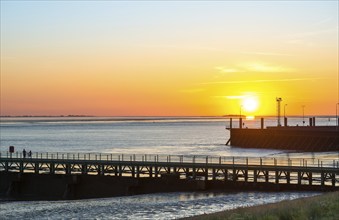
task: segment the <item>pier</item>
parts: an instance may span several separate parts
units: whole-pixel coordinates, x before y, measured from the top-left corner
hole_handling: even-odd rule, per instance
[[[120,183],[126,185],[123,194],[143,193],[142,187],[147,193],[153,187],[152,182],[158,183],[154,190],[159,191],[168,190],[175,191],[174,185],[178,186],[180,190],[200,190],[234,188],[246,190],[246,188],[253,189],[266,189],[280,190],[284,189],[303,190],[339,190],[339,160],[319,160],[310,158],[306,159],[274,158],[226,157],[163,155],[89,154],[53,153],[35,153],[29,158],[25,158],[19,153],[2,152],[0,156],[0,175],[6,176],[0,180],[0,192],[7,195],[20,195],[25,189],[25,175],[36,180],[44,176],[65,178],[63,192],[67,199],[72,191],[72,195],[86,182],[85,178],[101,178],[100,182],[108,178],[114,183],[123,179],[129,181]],[[2,179],[8,179],[5,184]],[[102,183],[97,182],[97,187]],[[152,187],[147,188],[151,183]],[[96,184],[95,180],[92,184]]]

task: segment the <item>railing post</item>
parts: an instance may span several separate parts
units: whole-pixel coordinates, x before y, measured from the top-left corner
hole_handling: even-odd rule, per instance
[[[219,158],[219,164],[221,164],[221,155]]]

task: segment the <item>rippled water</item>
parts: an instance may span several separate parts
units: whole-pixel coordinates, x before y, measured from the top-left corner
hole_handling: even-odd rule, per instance
[[[286,200],[317,195],[318,193],[305,192],[301,193],[293,192],[268,193],[256,192],[249,192],[225,194],[223,193],[206,193],[199,192],[195,193],[167,193],[122,197],[69,201],[10,202],[5,203],[1,203],[0,215],[2,219],[21,219],[25,218],[34,219],[69,219],[73,218],[78,219],[174,219],[202,214],[206,214],[224,210],[228,210],[243,207],[276,202]]]
[[[227,121],[222,118],[104,118],[89,117],[85,118],[75,118],[63,117],[61,118],[1,118],[0,131],[0,151],[8,151],[8,146],[13,145],[17,151],[21,152],[24,148],[35,152],[65,152],[135,154],[188,155],[233,156],[271,157],[338,159],[338,152],[309,153],[274,150],[244,149],[224,145],[229,137],[229,132],[225,128]],[[71,218],[80,219],[92,218],[105,219],[172,219],[219,211],[244,206],[249,206],[286,200],[315,195],[317,193],[305,192],[294,192],[272,193],[250,192],[227,194],[198,192],[194,193],[168,193],[97,199],[69,201],[0,202],[0,219],[20,219],[24,218],[41,219],[67,219]],[[317,120],[317,125],[335,125],[334,119],[322,118]],[[245,127],[260,127],[260,121],[245,121]],[[303,123],[301,118],[293,118],[289,123],[294,124]],[[276,119],[267,119],[265,125],[276,125]]]

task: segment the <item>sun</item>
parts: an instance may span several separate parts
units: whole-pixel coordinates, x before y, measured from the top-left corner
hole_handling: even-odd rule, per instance
[[[257,110],[259,104],[257,99],[253,97],[247,97],[243,99],[242,104],[243,108],[248,112],[255,112],[253,111]]]

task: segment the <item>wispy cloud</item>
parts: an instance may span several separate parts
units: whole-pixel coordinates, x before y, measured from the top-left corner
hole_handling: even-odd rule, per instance
[[[197,93],[205,91],[206,90],[201,88],[197,88],[195,89],[188,89],[180,90],[180,92],[185,93]]]
[[[285,79],[269,79],[253,80],[249,80],[231,81],[226,81],[210,82],[200,83],[201,85],[218,84],[234,84],[251,83],[259,83],[276,82],[283,82],[300,81],[312,81],[322,79],[324,78],[287,78]]]
[[[181,45],[163,44],[141,44],[137,46],[151,48],[163,48],[168,49],[185,50],[192,50],[209,51],[225,51],[222,49],[213,47],[209,47],[190,45]]]
[[[279,53],[265,52],[259,52],[243,51],[245,52],[241,52],[241,54],[255,55],[270,56],[295,56],[295,55],[283,53]]]
[[[234,66],[236,67],[232,67],[218,66],[214,68],[219,71],[221,73],[228,73],[251,72],[271,73],[276,73],[291,72],[295,71],[295,69],[287,67],[269,64],[256,62],[252,62],[254,63],[247,63],[239,65]]]
[[[326,29],[322,30],[312,31],[296,33],[287,35],[288,37],[295,38],[300,38],[312,36],[324,34],[336,32],[338,32],[338,27],[336,27],[334,28]]]

